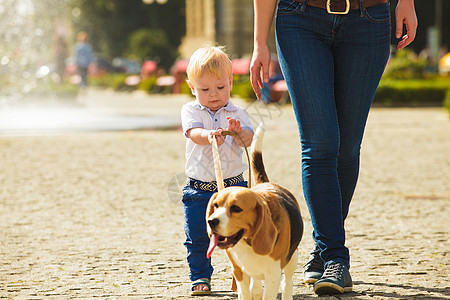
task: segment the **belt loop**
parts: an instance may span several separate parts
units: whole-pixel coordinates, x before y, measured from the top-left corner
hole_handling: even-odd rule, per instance
[[[364,15],[364,9],[363,0],[359,0],[360,12],[360,16],[363,17]]]
[[[304,0],[300,9],[302,12],[305,12],[308,0]]]

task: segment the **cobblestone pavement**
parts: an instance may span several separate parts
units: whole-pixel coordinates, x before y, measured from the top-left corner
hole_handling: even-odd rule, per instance
[[[180,130],[153,130],[33,136],[0,136],[0,299],[192,299],[188,292],[190,286],[184,248],[183,213],[179,198],[184,179],[184,138]],[[450,121],[444,109],[374,108],[370,115],[362,151],[360,180],[346,225],[352,264],[351,272],[354,282],[354,292],[333,298],[378,299],[450,299],[450,246],[449,239],[450,217]],[[312,247],[310,219],[301,193],[298,133],[290,107],[267,107],[254,103],[248,107],[254,122],[264,121],[267,128],[263,152],[269,178],[293,191],[300,204],[305,224],[305,233],[299,248],[300,258],[295,276],[294,299],[316,298],[310,287],[302,283],[302,268]],[[104,96],[98,91],[82,101],[90,108],[104,106],[109,97],[116,110],[129,114],[174,116],[179,114],[180,106],[188,99],[152,98],[140,96],[136,100],[127,94]],[[222,251],[214,251],[213,258],[215,273],[212,281],[214,294],[200,299],[237,299],[236,294],[229,291],[231,280],[229,264]]]

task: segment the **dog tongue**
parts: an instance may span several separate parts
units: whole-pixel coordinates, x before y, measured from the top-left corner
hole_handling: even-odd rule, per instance
[[[212,234],[210,240],[209,249],[208,247],[207,253],[207,257],[208,259],[211,258],[212,253],[215,247],[218,245],[219,237],[217,234]]]

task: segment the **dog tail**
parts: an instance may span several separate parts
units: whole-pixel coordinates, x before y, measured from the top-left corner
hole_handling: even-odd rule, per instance
[[[255,184],[257,184],[265,182],[269,182],[269,179],[265,171],[265,168],[263,163],[262,154],[262,142],[264,134],[265,129],[262,123],[260,123],[257,128],[252,142],[251,149],[252,170],[254,175],[253,175],[255,180]]]

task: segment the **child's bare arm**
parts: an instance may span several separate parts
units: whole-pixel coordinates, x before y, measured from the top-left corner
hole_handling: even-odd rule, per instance
[[[186,134],[194,143],[201,145],[207,145],[212,143],[212,139],[213,137],[217,137],[217,144],[221,146],[224,142],[225,137],[221,135],[222,129],[214,130],[208,130],[201,128],[193,128],[189,130],[188,130]]]

